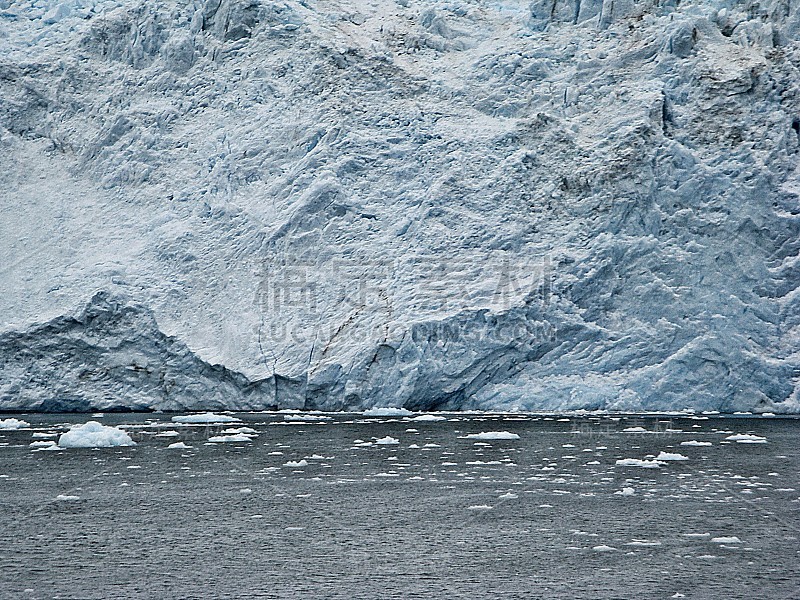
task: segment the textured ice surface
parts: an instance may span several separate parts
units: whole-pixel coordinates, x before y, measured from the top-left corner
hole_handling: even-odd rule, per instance
[[[89,420],[86,424],[72,426],[70,430],[61,435],[58,441],[58,446],[62,448],[101,448],[123,446],[131,446],[136,445],[127,433],[115,427],[105,426],[98,422]]]
[[[173,422],[185,424],[213,424],[237,422],[241,419],[228,415],[219,415],[208,412],[198,414],[178,416],[171,417]]]
[[[3,0],[0,15],[0,270],[0,408],[46,410],[280,408],[362,409],[377,405],[429,409],[695,409],[786,412],[800,409],[800,232],[798,198],[800,7],[784,0],[576,1],[533,2],[348,0],[316,1]]]

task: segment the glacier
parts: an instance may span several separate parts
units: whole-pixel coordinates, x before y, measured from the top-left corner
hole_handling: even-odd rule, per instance
[[[0,410],[362,410],[378,406],[422,410],[682,410],[800,412],[800,7],[794,0],[425,0],[64,0],[0,0]]]

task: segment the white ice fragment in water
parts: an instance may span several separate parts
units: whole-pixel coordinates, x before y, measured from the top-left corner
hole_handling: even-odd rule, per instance
[[[76,501],[80,499],[80,497],[76,495],[71,495],[59,494],[55,499],[55,500],[60,501]]]
[[[413,421],[425,421],[430,422],[441,421],[445,421],[446,417],[430,414],[423,414],[410,419]]]
[[[767,439],[765,437],[749,434],[735,434],[727,437],[724,439],[731,441],[735,441],[738,443],[767,443]]]
[[[622,490],[614,492],[615,495],[627,496],[631,496],[635,495],[635,489],[631,487],[623,487]]]
[[[376,407],[364,411],[362,415],[370,417],[382,417],[405,416],[410,416],[414,413],[404,408],[394,407]]]
[[[210,412],[205,413],[171,417],[174,423],[194,424],[227,423],[239,422],[241,419],[227,415],[217,415]]]
[[[168,430],[170,431],[166,431],[155,434],[154,438],[155,437],[177,437],[180,435],[179,432],[172,430]]]
[[[591,549],[597,552],[607,552],[616,551],[616,548],[606,545],[597,545],[599,546],[595,546]]]
[[[48,441],[36,441],[31,443],[29,447],[38,448],[46,448],[57,445],[55,441],[51,440],[46,440]]]
[[[500,431],[498,432],[483,432],[475,434],[469,434],[463,437],[463,439],[494,440],[516,440],[520,439],[520,435],[504,431]]]
[[[514,499],[518,498],[518,495],[511,492],[506,492],[508,493],[503,494],[498,497],[500,499]]]
[[[215,436],[208,437],[208,441],[214,443],[224,443],[247,442],[253,442],[252,438],[250,434],[245,434],[240,434],[225,435]]]
[[[631,427],[625,428],[621,431],[628,433],[646,433],[649,431],[648,430],[642,427],[638,426],[634,427]]]
[[[329,416],[308,414],[288,414],[283,416],[284,421],[295,422],[312,422],[327,421],[333,418]]]
[[[690,441],[685,441],[680,443],[681,446],[690,446],[697,447],[712,446],[711,442],[692,440],[688,440]]]
[[[670,453],[662,451],[656,456],[655,460],[660,461],[683,461],[688,460],[688,457],[678,453]]]
[[[472,510],[481,511],[490,510],[494,507],[487,505],[472,505],[468,507],[467,506],[467,510]]]
[[[240,427],[238,428],[230,428],[226,429],[221,432],[224,435],[230,435],[243,434],[250,435],[257,438],[258,434],[257,431],[251,428],[247,427]]]
[[[26,428],[30,426],[28,422],[14,418],[10,418],[6,419],[0,419],[0,430],[16,430]]]
[[[252,493],[252,489],[248,488],[241,488],[240,490],[239,488],[239,493],[247,495]]]
[[[720,537],[715,537],[710,540],[714,543],[725,544],[739,544],[743,543],[738,537],[734,536],[724,536]]]
[[[706,538],[710,537],[710,533],[685,533],[680,535],[684,536],[682,537],[697,538]]]
[[[395,445],[399,444],[399,440],[390,436],[386,436],[376,440],[374,444],[381,445]]]
[[[302,468],[308,466],[308,462],[304,459],[303,459],[299,461],[288,461],[283,464],[284,467],[298,468]]]
[[[616,465],[623,466],[635,467],[648,468],[657,468],[661,467],[663,463],[656,460],[643,460],[631,458],[621,459],[616,460]]]
[[[182,442],[176,442],[168,445],[167,448],[170,449],[191,449],[192,447],[188,445],[181,441]]]
[[[646,547],[661,546],[661,541],[636,540],[631,541],[625,544],[627,546]]]
[[[96,448],[126,446],[131,446],[136,445],[127,433],[115,427],[105,426],[95,421],[90,421],[81,425],[73,425],[69,431],[61,435],[58,442],[58,446],[62,448]]]
[[[43,439],[55,437],[59,434],[56,433],[35,432],[31,435],[33,439]]]

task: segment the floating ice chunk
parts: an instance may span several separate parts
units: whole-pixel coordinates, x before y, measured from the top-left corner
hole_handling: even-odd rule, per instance
[[[48,441],[36,441],[31,443],[29,447],[38,448],[45,448],[57,445],[55,441],[51,440],[46,440]]]
[[[725,437],[725,439],[730,441],[734,441],[738,443],[767,443],[767,439],[765,437],[749,434],[736,434]]]
[[[381,445],[395,445],[399,444],[399,440],[390,436],[386,436],[376,440],[374,444]]]
[[[283,464],[284,467],[298,468],[302,468],[308,466],[308,462],[304,459],[303,459],[299,461],[288,461]]]
[[[494,507],[487,505],[472,505],[468,507],[467,506],[467,510],[472,510],[481,511],[490,510]]]
[[[247,442],[253,442],[252,438],[250,434],[238,433],[236,434],[226,435],[212,436],[208,438],[208,441],[212,443],[224,443]]]
[[[621,459],[616,460],[616,465],[623,466],[635,467],[648,468],[660,468],[664,464],[656,460],[643,460],[631,458]]]
[[[55,500],[60,501],[75,501],[80,500],[80,497],[76,495],[72,495],[58,494],[60,495],[56,496]]]
[[[127,433],[115,427],[105,426],[98,422],[94,421],[89,421],[85,424],[72,426],[70,430],[61,435],[58,442],[58,446],[62,448],[93,448],[127,446],[131,446],[136,445]]]
[[[238,428],[230,428],[226,429],[221,432],[224,436],[225,435],[246,434],[255,437],[258,435],[257,431],[251,428],[247,427],[240,427]]]
[[[661,541],[636,540],[631,541],[625,544],[627,546],[644,547],[648,547],[661,546]]]
[[[410,449],[419,449],[420,447],[419,445],[415,444],[411,444],[407,447]]]
[[[725,544],[739,544],[743,543],[738,537],[734,536],[724,536],[720,537],[715,537],[710,540],[714,543]]]
[[[516,440],[520,439],[520,435],[504,431],[500,431],[498,432],[483,432],[475,434],[469,434],[463,437],[463,439],[494,440]]]
[[[170,449],[191,449],[192,447],[188,445],[181,441],[182,442],[176,442],[168,445],[167,448]]]
[[[698,447],[710,446],[714,445],[710,442],[693,440],[688,440],[690,441],[685,441],[680,443],[681,446],[689,446]]]
[[[176,437],[180,435],[179,432],[172,430],[162,432],[158,433],[153,437]]]
[[[195,424],[222,423],[230,423],[242,421],[241,419],[227,415],[217,415],[210,412],[205,413],[177,416],[172,417],[172,421],[176,423]]]
[[[410,419],[413,421],[426,421],[428,422],[443,421],[447,420],[446,417],[430,414],[423,414]]]
[[[14,418],[10,418],[6,419],[0,419],[0,430],[16,430],[26,428],[30,426],[28,422]]]
[[[284,415],[284,421],[297,422],[314,422],[331,420],[332,417],[320,415],[306,414],[288,414]]]
[[[616,495],[627,496],[631,496],[635,495],[635,489],[631,487],[625,487],[621,490],[613,493]]]
[[[363,412],[363,416],[374,417],[384,417],[407,416],[413,415],[413,412],[404,408],[396,407],[374,407]]]
[[[706,538],[710,537],[710,533],[685,533],[680,535],[684,536],[682,537],[697,538]]]
[[[34,439],[45,439],[55,437],[59,434],[55,433],[34,432],[32,435],[33,440]]]
[[[634,427],[631,427],[625,428],[621,431],[628,433],[646,433],[649,431],[648,430],[642,427],[638,426]]]
[[[252,489],[248,488],[241,488],[240,490],[239,488],[239,493],[247,495],[252,493]]]
[[[498,497],[500,499],[514,499],[518,498],[518,495],[511,492],[506,492],[508,493],[503,494]]]
[[[597,552],[608,552],[617,551],[617,549],[613,547],[606,545],[597,545],[599,546],[595,546],[591,549]]]
[[[678,453],[670,453],[662,451],[656,456],[655,460],[660,461],[683,461],[688,460],[688,457]]]

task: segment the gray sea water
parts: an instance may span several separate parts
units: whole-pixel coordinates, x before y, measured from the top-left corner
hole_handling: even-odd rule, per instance
[[[5,598],[561,598],[565,599],[626,598],[800,598],[800,419],[712,416],[708,418],[449,415],[437,423],[341,414],[319,423],[288,423],[281,414],[237,414],[258,436],[249,442],[208,443],[208,438],[231,426],[175,426],[168,415],[108,414],[94,420],[124,427],[137,442],[136,447],[48,451],[31,448],[32,433],[60,432],[90,415],[6,415],[27,420],[34,430],[0,431],[0,597]],[[654,469],[616,465],[618,458],[650,459],[662,451],[687,456]],[[485,441],[466,438],[467,434],[498,431],[519,434],[519,440]],[[751,444],[725,440],[735,432],[765,436],[766,443]],[[366,444],[390,435],[398,444]],[[168,444],[183,440],[191,449],[167,449]],[[711,442],[710,446],[681,446],[684,441]],[[177,437],[156,436],[172,429]],[[645,432],[623,432],[637,426]]]

